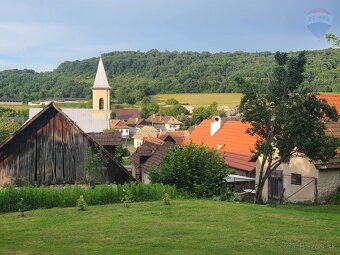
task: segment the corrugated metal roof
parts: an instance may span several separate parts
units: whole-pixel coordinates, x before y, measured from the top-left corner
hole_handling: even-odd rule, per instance
[[[83,131],[87,133],[94,132],[101,132],[105,129],[109,129],[109,118],[110,118],[109,114],[103,113],[98,114],[98,111],[94,111],[91,109],[83,109],[75,108],[77,109],[68,108],[64,108],[66,109],[61,109],[64,113],[78,125]],[[32,118],[42,110],[42,108],[30,108],[29,111],[29,119],[31,119]]]

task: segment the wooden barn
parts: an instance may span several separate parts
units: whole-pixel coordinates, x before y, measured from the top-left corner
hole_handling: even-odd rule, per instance
[[[86,174],[84,170],[84,162],[88,148],[94,148],[98,146],[103,152],[105,156],[108,160],[107,169],[103,176],[103,182],[122,183],[135,180],[127,170],[119,163],[100,145],[88,135],[81,130],[73,121],[56,106],[52,103],[27,122],[11,136],[6,139],[0,146],[0,186],[9,185],[21,186],[29,184],[38,185],[70,184],[79,183],[84,183],[86,179]]]

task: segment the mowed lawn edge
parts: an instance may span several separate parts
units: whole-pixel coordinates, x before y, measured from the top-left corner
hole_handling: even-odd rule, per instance
[[[12,213],[0,214],[0,254],[340,254],[340,206],[331,205],[321,206],[287,205],[275,207],[235,202],[231,203],[206,200],[173,200],[170,206],[165,206],[162,201],[131,203],[130,208],[126,208],[119,204],[95,206],[90,206],[87,211],[79,211],[75,208],[57,208],[42,210],[27,211],[25,217],[20,217],[18,213]]]

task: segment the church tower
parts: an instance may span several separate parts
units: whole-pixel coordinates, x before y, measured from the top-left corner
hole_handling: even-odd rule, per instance
[[[96,111],[110,112],[110,92],[111,88],[108,81],[105,70],[103,62],[101,56],[100,57],[100,58],[94,83],[92,89],[93,97],[92,95],[93,105],[93,110]]]

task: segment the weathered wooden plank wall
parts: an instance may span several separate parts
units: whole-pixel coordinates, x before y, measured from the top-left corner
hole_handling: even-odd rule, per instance
[[[0,186],[9,185],[13,185],[20,186],[29,184],[40,185],[66,184],[79,183],[85,182],[86,175],[84,169],[84,162],[86,155],[86,151],[89,146],[93,147],[97,145],[85,134],[62,114],[62,113],[51,107],[16,135],[0,149]],[[112,158],[108,157],[109,161],[108,170],[103,181],[122,183],[130,180],[131,176],[126,173]]]

